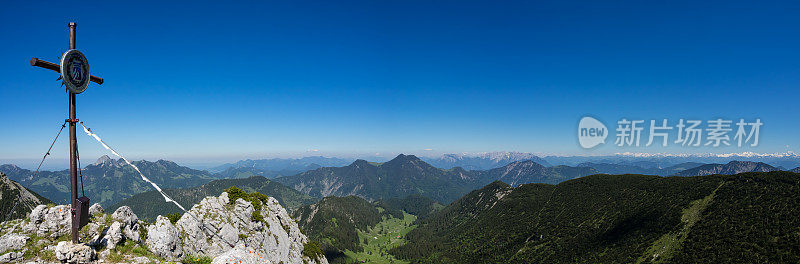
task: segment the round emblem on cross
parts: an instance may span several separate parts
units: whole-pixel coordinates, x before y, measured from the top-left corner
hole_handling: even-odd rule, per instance
[[[86,90],[90,79],[90,74],[88,61],[80,51],[72,49],[64,53],[61,60],[60,71],[63,81],[69,90],[74,93],[77,94],[81,93]]]

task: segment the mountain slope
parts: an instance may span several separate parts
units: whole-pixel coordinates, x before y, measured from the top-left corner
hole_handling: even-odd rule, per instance
[[[763,172],[778,171],[778,169],[770,165],[761,162],[739,161],[732,161],[726,164],[708,164],[676,173],[675,176],[699,176],[719,174],[726,175],[730,175],[747,172]]]
[[[791,171],[791,172],[800,173],[800,167],[799,167],[797,168],[796,168],[792,170]]]
[[[506,185],[494,183],[464,196],[438,213],[419,221],[419,227],[408,234],[408,243],[389,252],[396,256],[417,263],[624,263],[647,262],[686,263],[792,263],[800,261],[800,235],[797,231],[800,221],[796,216],[800,213],[800,178],[795,174],[782,172],[746,173],[733,176],[675,177],[666,178],[640,175],[594,175],[564,182],[557,185],[527,184],[513,189]]]
[[[197,203],[207,196],[212,196],[220,193],[230,187],[235,186],[247,192],[257,192],[275,198],[283,206],[290,210],[294,209],[303,205],[312,204],[318,200],[261,176],[254,176],[249,178],[215,180],[200,186],[184,189],[164,189],[165,193],[184,207],[187,208]],[[166,215],[170,213],[179,214],[183,212],[176,206],[170,203],[166,203],[161,195],[156,191],[150,191],[138,194],[112,205],[109,209],[114,210],[122,206],[128,206],[136,212],[144,220],[151,221],[159,215]]]
[[[470,190],[471,186],[464,184],[457,173],[436,168],[424,162],[415,156],[401,154],[394,159],[381,164],[373,164],[363,160],[358,160],[345,167],[326,167],[302,173],[294,176],[277,178],[275,180],[311,196],[319,197],[356,195],[372,200],[406,197],[411,194],[421,194],[439,201],[451,201]]]
[[[51,201],[25,188],[17,182],[11,180],[4,174],[0,171],[0,222],[10,219],[23,218],[34,208],[39,205],[52,203]]]
[[[543,183],[556,184],[567,180],[599,173],[595,168],[583,167],[576,167],[562,166],[546,167],[530,160],[514,162],[500,168],[493,169],[486,171],[474,171],[479,175],[478,178],[483,179],[482,184],[497,180],[505,182],[513,186],[518,186],[522,184],[533,183]]]
[[[402,198],[412,194],[417,194],[431,198],[442,203],[448,203],[468,192],[495,180],[499,180],[516,185],[535,182],[557,183],[566,180],[597,173],[595,169],[563,166],[545,167],[529,160],[514,162],[503,167],[485,171],[468,171],[458,167],[446,170],[433,167],[415,156],[401,154],[386,163],[370,163],[360,159],[346,167],[326,167],[292,176],[274,179],[301,192],[317,197],[355,195],[371,200],[384,200],[392,198]]]
[[[324,198],[316,204],[304,206],[294,212],[293,217],[311,240],[320,244],[327,259],[332,263],[350,263],[365,259],[370,255],[384,255],[386,251],[377,250],[377,252],[369,246],[376,243],[387,245],[375,238],[378,235],[388,238],[387,241],[402,242],[402,232],[393,232],[398,230],[397,225],[389,225],[378,228],[378,223],[397,223],[409,218],[405,227],[410,229],[413,221],[409,214],[422,218],[436,212],[443,207],[431,199],[418,195],[411,195],[405,198],[395,198],[385,201],[379,201],[372,203],[360,197],[355,196],[339,197],[332,196]],[[370,232],[379,234],[371,236]],[[368,250],[372,252],[363,252]]]
[[[107,156],[103,156],[93,164],[85,166],[82,170],[83,180],[83,186],[87,197],[96,202],[106,207],[121,200],[142,192],[153,190],[150,184],[142,180],[138,173],[120,159],[115,161]],[[40,171],[33,179],[33,172],[9,164],[0,166],[0,171],[6,172],[9,177],[32,190],[57,203],[67,203],[70,192],[68,170],[56,171]],[[172,188],[190,186],[195,186],[206,183],[215,179],[210,173],[181,166],[171,161],[160,160],[155,162],[145,161],[137,161],[133,162],[142,172],[148,178],[163,188]]]
[[[361,251],[358,230],[364,230],[380,222],[383,214],[372,204],[362,198],[355,196],[339,197],[329,196],[315,204],[304,206],[297,210],[293,216],[304,231],[312,241],[316,241],[322,245],[327,258],[331,260],[341,255],[344,250]]]

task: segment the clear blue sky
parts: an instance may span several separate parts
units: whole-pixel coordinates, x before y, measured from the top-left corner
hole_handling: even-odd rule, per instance
[[[27,63],[32,56],[54,61],[67,49],[67,22],[78,22],[78,48],[86,54],[93,74],[106,78],[104,86],[93,84],[78,98],[78,117],[118,150],[134,159],[166,159],[198,162],[320,153],[330,155],[367,155],[405,152],[417,154],[455,152],[510,151],[588,155],[621,152],[784,152],[799,149],[800,111],[800,3],[796,1],[670,1],[558,2],[388,1],[196,1],[177,3],[170,1],[11,1],[0,7],[0,59],[0,120],[0,162],[39,159],[67,114],[67,97],[52,71],[32,67]],[[754,148],[618,148],[609,144],[589,151],[579,148],[576,137],[577,122],[584,114],[596,117],[611,127],[618,119],[739,118],[761,118],[765,124],[761,132],[761,146]],[[88,136],[78,134],[82,156],[90,161],[106,152]],[[54,159],[64,161],[67,151],[65,136],[54,149]]]

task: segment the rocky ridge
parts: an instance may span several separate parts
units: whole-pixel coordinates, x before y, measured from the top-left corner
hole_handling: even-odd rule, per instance
[[[732,161],[726,164],[708,164],[704,165],[677,173],[676,176],[701,176],[718,174],[725,175],[732,175],[747,172],[763,172],[778,171],[779,169],[765,163],[760,162],[742,161]]]
[[[29,212],[38,205],[50,203],[50,201],[43,197],[27,189],[18,183],[8,178],[4,173],[0,172],[0,221],[4,221],[8,219],[24,218],[27,212]]]
[[[79,232],[79,245],[69,242],[71,226],[69,205],[41,205],[33,209],[27,218],[0,223],[0,263],[14,262],[35,263],[178,263],[188,258],[207,257],[217,264],[228,263],[328,263],[321,254],[310,253],[305,248],[309,241],[283,207],[274,198],[268,197],[263,204],[255,205],[249,201],[239,198],[231,202],[226,192],[217,197],[207,197],[195,206],[174,223],[160,215],[154,223],[142,222],[128,206],[119,207],[109,216],[98,203],[90,207],[90,222]]]

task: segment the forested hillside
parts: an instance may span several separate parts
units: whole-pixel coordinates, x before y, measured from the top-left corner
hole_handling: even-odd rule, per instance
[[[0,222],[11,219],[24,218],[32,209],[41,204],[49,204],[51,201],[25,188],[18,183],[11,180],[4,174],[0,171]]]
[[[91,200],[107,207],[124,199],[143,192],[153,190],[150,184],[142,180],[138,173],[121,159],[115,161],[104,155],[94,163],[86,166],[81,170],[83,182],[83,189]],[[39,171],[34,179],[32,171],[12,165],[0,165],[0,171],[5,172],[11,179],[59,204],[67,203],[70,192],[68,170],[56,171]],[[191,186],[195,186],[209,182],[215,179],[210,173],[181,166],[171,161],[161,160],[154,162],[141,160],[133,162],[147,178],[157,183],[163,188],[183,188]]]
[[[800,203],[800,175],[788,172],[748,173],[729,176],[667,177],[636,175],[594,175],[564,182],[558,185],[528,184],[516,188],[497,182],[468,194],[439,212],[418,222],[419,227],[407,235],[408,243],[390,251],[394,256],[416,263],[641,263],[653,262],[676,263],[797,263],[800,259]]]
[[[423,218],[436,212],[443,207],[431,199],[417,195],[413,195],[405,198],[395,198],[385,201],[370,202],[357,196],[337,197],[333,196],[324,198],[316,204],[304,206],[297,210],[293,216],[309,238],[320,246],[330,263],[350,263],[374,257],[373,261],[391,259],[391,257],[381,258],[380,256],[388,256],[388,250],[393,247],[393,242],[398,245],[404,241],[404,233],[411,229],[411,224],[416,217]],[[379,235],[382,241],[376,241]]]

